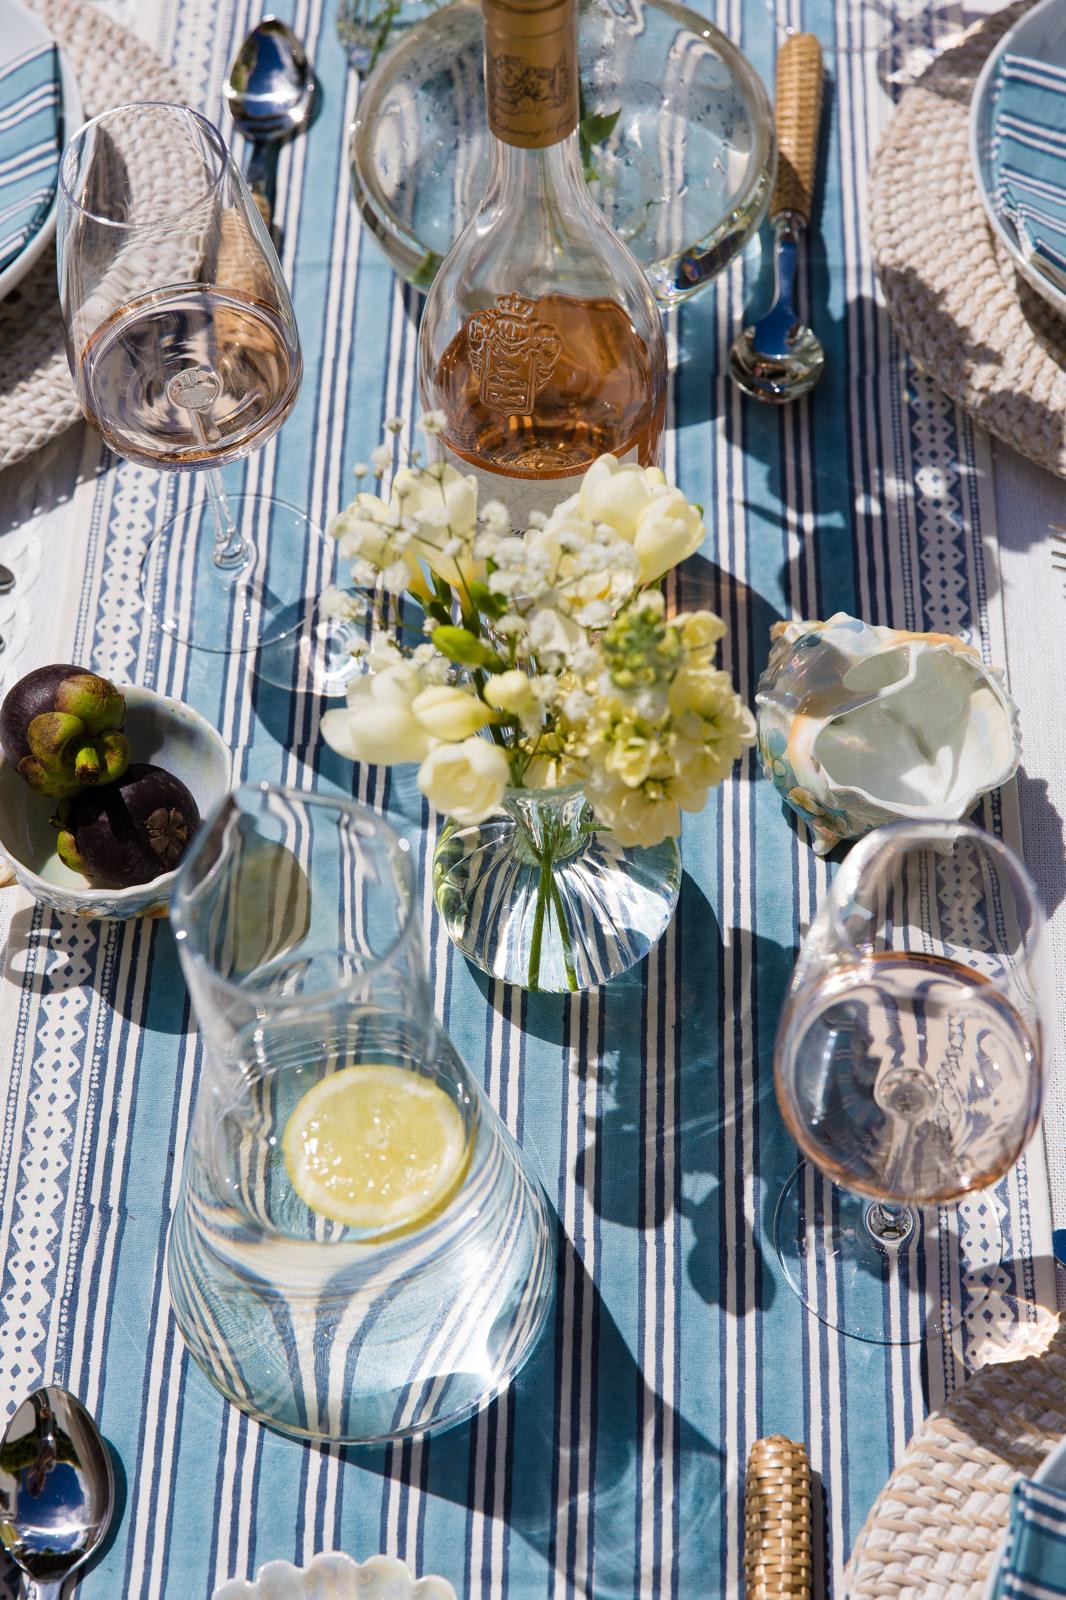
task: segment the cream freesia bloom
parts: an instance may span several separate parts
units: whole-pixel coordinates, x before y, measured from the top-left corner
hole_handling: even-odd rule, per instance
[[[576,499],[565,502],[557,509],[556,516],[568,508],[576,510],[578,515],[588,523],[605,523],[629,543],[633,544],[639,520],[656,498],[666,490],[667,480],[659,468],[643,468],[635,463],[620,464],[614,455],[606,454],[594,461],[582,481]]]
[[[362,559],[380,570],[400,559],[408,570],[407,587],[423,601],[428,601],[432,596],[417,560],[410,550],[396,551],[393,542],[399,523],[395,510],[376,495],[362,491],[349,506],[332,520],[329,531],[338,541],[339,554],[346,559]]]
[[[348,759],[385,765],[422,760],[430,749],[430,737],[413,712],[412,704],[419,687],[418,673],[409,663],[402,662],[358,678],[348,687],[346,709],[329,709],[321,719],[322,734],[328,744]]]
[[[485,686],[485,697],[490,705],[507,714],[523,718],[540,708],[527,674],[517,669],[511,669],[490,677]]]
[[[411,702],[411,711],[421,726],[433,740],[457,742],[470,737],[495,719],[492,709],[470,692],[452,684],[436,684],[422,689]]]
[[[448,743],[435,746],[424,759],[417,775],[417,786],[437,811],[448,814],[461,824],[473,824],[481,821],[499,807],[509,780],[509,764],[505,751],[483,738],[475,736],[458,743]]]
[[[484,562],[445,555],[445,546],[455,538],[469,544],[473,539],[477,527],[478,487],[474,474],[462,474],[448,463],[438,463],[430,467],[415,469],[404,467],[395,475],[392,488],[394,513],[409,524],[413,523],[418,531],[409,548],[413,555],[425,561],[430,570],[449,584],[458,585],[485,578]]]
[[[639,517],[632,544],[640,561],[640,575],[642,583],[651,583],[697,551],[701,546],[705,531],[699,511],[677,490],[669,490],[652,501]]]

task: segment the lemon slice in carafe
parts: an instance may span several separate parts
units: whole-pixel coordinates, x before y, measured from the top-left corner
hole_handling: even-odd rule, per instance
[[[354,1228],[406,1232],[430,1219],[449,1200],[464,1176],[468,1156],[466,1130],[457,1106],[436,1083],[414,1071],[384,1064],[359,1062],[321,1078],[301,1097],[286,1124],[281,1144],[290,1180],[301,1200],[319,1215]]]

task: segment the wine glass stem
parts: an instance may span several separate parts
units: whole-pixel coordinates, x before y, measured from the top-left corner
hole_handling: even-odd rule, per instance
[[[911,1207],[904,1205],[897,1205],[884,1201],[872,1201],[866,1208],[864,1215],[865,1225],[882,1249],[890,1251],[897,1249],[911,1236],[916,1225],[915,1213]]]
[[[205,473],[207,488],[216,520],[216,535],[212,558],[216,567],[228,575],[244,569],[251,561],[253,554],[252,546],[244,539],[234,519],[217,469],[208,469]]]

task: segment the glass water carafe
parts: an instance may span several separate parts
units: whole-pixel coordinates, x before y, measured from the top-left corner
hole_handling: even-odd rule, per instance
[[[314,1439],[369,1443],[411,1437],[459,1423],[497,1395],[525,1362],[544,1324],[554,1285],[554,1251],[546,1201],[515,1144],[434,1018],[422,958],[409,847],[381,819],[355,803],[261,786],[237,790],[202,826],[175,883],[171,914],[204,1046],[203,1075],[168,1252],[174,1312],[190,1352],[213,1383],[243,1410],[287,1432]],[[305,1097],[328,1076],[355,1067],[400,1083],[400,1102],[430,1098],[461,1132],[454,1183],[430,1209],[410,1216],[341,1221],[309,1203],[291,1164],[292,1127],[308,1125]],[[353,1127],[342,1119],[332,1134],[372,1147],[377,1128]]]

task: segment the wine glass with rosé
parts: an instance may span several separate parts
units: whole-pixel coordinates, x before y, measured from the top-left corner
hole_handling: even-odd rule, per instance
[[[963,1280],[974,1295],[989,1285],[1003,1257],[996,1202],[987,1192],[1015,1165],[1037,1126],[1042,1105],[1048,994],[1044,919],[1033,884],[1021,862],[1001,840],[968,823],[934,821],[896,824],[873,832],[851,849],[803,943],[779,1025],[775,1049],[775,1088],[784,1120],[806,1159],[782,1190],[775,1218],[775,1240],[789,1283],[810,1310],[842,1332],[876,1343],[910,1343],[949,1329],[959,1318]]]
[[[262,450],[290,415],[301,387],[302,357],[293,304],[270,236],[217,128],[186,105],[147,102],[121,106],[92,119],[72,137],[62,158],[57,233],[59,288],[70,367],[82,409],[112,450],[130,461],[179,475],[195,474],[201,493],[178,481],[176,514],[157,527],[144,555],[141,578],[147,608],[164,630],[196,648],[225,653],[247,650],[282,638],[301,627],[308,609],[295,596],[324,588],[331,556],[327,542],[303,512],[254,487],[266,474],[246,472],[242,493],[227,493],[218,470]]]

